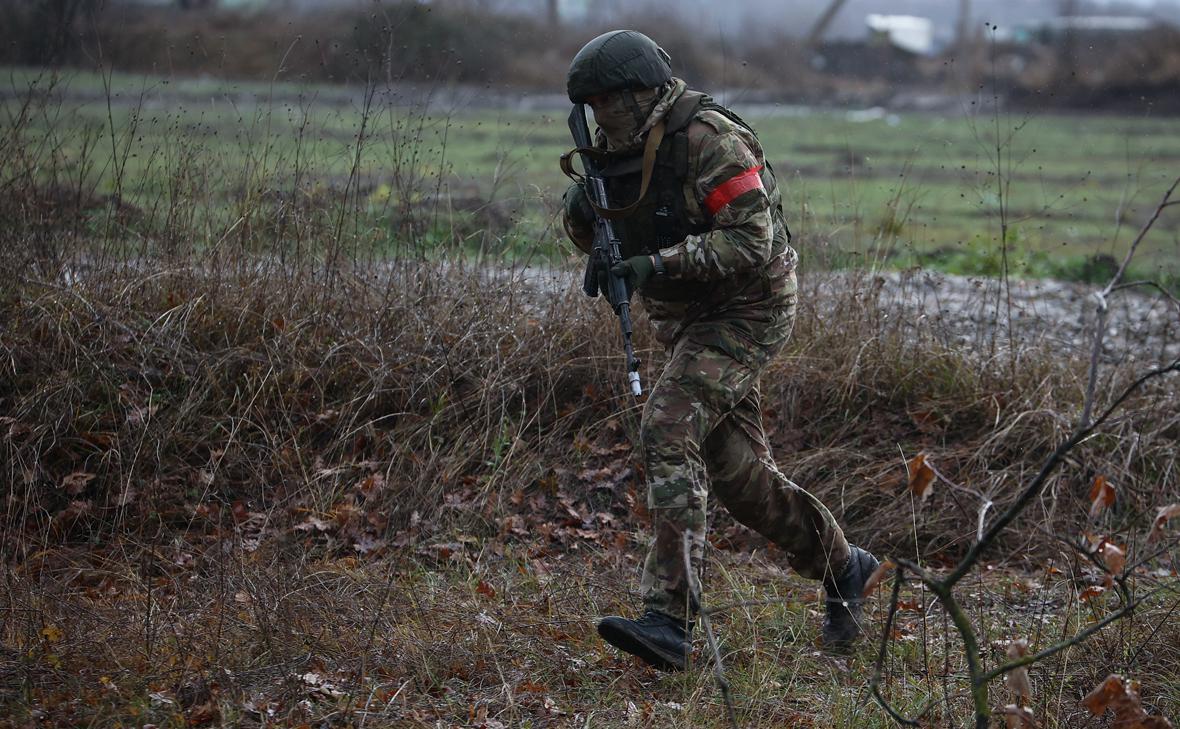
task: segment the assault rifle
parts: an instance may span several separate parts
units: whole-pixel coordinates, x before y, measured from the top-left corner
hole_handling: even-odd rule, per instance
[[[623,260],[620,248],[621,242],[609,220],[595,210],[595,231],[592,253],[587,262],[583,284],[583,291],[592,298],[599,295],[599,274],[604,274],[606,298],[619,320],[623,336],[628,380],[632,394],[635,398],[642,394],[639,372],[640,361],[635,355],[632,343],[632,325],[630,313],[630,292],[625,278],[611,272],[612,267]],[[585,193],[597,208],[606,209],[609,205],[604,182],[598,162],[586,150],[592,150],[593,145],[586,119],[584,103],[575,104],[568,120],[568,125],[583,163]]]

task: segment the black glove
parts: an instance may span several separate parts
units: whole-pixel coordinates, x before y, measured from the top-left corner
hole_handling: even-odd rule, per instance
[[[595,222],[595,213],[586,194],[582,184],[575,182],[570,184],[563,196],[564,212],[572,227],[579,230],[592,230]]]
[[[642,287],[647,280],[653,275],[655,267],[651,257],[647,255],[641,255],[628,258],[616,264],[610,269],[612,274],[625,277],[628,285],[629,290],[636,290]]]

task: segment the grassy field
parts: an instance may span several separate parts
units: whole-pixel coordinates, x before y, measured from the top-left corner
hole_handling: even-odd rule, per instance
[[[0,726],[593,727],[732,726],[699,633],[692,670],[669,677],[623,659],[595,636],[596,617],[635,610],[636,573],[649,528],[637,434],[642,404],[620,389],[618,322],[560,269],[552,286],[506,263],[542,259],[573,267],[555,219],[563,183],[553,161],[567,143],[561,114],[471,110],[436,93],[434,114],[351,89],[76,75],[57,81],[30,71],[8,71],[0,132],[0,306]],[[851,270],[803,277],[792,343],[762,377],[763,417],[779,468],[830,506],[852,542],[945,576],[1072,430],[1087,397],[1088,352],[1005,322],[995,282],[969,287],[973,347],[946,318],[898,316],[875,268],[920,263],[994,274],[1002,223],[1030,274],[1079,275],[1087,255],[1121,252],[1175,170],[1180,148],[1173,120],[1000,116],[1002,196],[997,190],[993,117],[821,113],[756,118],[783,178],[805,257]],[[1041,651],[1139,600],[1134,613],[1031,667],[1028,703],[1040,727],[1107,726],[1079,701],[1110,673],[1136,678],[1151,715],[1180,716],[1178,520],[1164,518],[1180,467],[1175,372],[1119,398],[1155,362],[1154,350],[1099,357],[1095,411],[1118,404],[1116,416],[1075,447],[954,592],[979,640],[984,670],[1000,665],[1015,639]],[[897,620],[884,631],[888,587],[870,600],[871,638],[847,655],[826,655],[815,645],[822,608],[814,585],[788,573],[777,550],[712,506],[706,593],[741,726],[893,727],[868,690],[883,637],[881,691],[929,727],[966,726],[971,716],[967,661],[943,604],[913,578],[900,586]],[[1147,243],[1145,269],[1174,262],[1178,216],[1169,208]],[[650,383],[665,356],[639,312],[634,340]],[[939,470],[928,497],[913,493],[916,455]],[[999,712],[1016,697],[996,676],[986,705]],[[1088,495],[1100,477],[1113,484],[1109,503]],[[1173,299],[1160,295],[1157,312],[1174,320]],[[898,276],[917,292],[925,276]]]
[[[555,160],[570,145],[563,112],[529,112],[467,108],[462,93],[448,96],[430,88],[366,94],[364,89],[155,78],[74,73],[57,80],[29,70],[8,70],[4,111],[11,119],[28,89],[55,86],[55,100],[36,110],[23,133],[27,149],[52,153],[52,171],[145,210],[157,211],[182,178],[202,203],[200,216],[216,228],[231,225],[251,195],[269,201],[344,191],[365,213],[375,232],[428,208],[430,222],[419,228],[424,238],[520,252],[523,240],[547,250],[560,245],[554,219],[565,183]],[[899,114],[783,109],[761,109],[749,115],[788,191],[789,220],[806,248],[823,249],[825,262],[931,266],[969,273],[997,272],[1002,220],[1018,274],[1071,276],[1086,256],[1119,253],[1180,165],[1180,119],[990,113],[968,102],[958,114]],[[1179,225],[1165,220],[1141,254],[1145,267],[1173,272]],[[433,97],[429,112],[414,103]],[[39,175],[51,170],[42,159]]]

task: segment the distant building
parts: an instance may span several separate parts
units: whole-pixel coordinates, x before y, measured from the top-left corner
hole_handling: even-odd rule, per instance
[[[892,15],[870,14],[866,18],[866,23],[872,37],[885,40],[891,45],[906,52],[922,56],[932,55],[935,50],[934,24],[930,19],[908,15]]]

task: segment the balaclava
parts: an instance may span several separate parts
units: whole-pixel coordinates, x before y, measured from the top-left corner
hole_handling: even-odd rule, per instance
[[[594,119],[606,138],[608,149],[612,151],[626,151],[642,146],[642,139],[637,139],[637,135],[655,106],[661,89],[644,89],[635,91],[625,90],[609,94],[606,102],[593,109]]]

